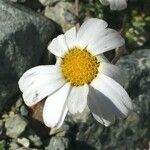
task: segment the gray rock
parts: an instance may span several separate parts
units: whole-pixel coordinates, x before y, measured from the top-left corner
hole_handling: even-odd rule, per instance
[[[6,131],[6,135],[12,138],[16,138],[20,136],[25,130],[27,126],[27,122],[22,116],[18,115],[14,115],[14,116],[7,119],[6,120],[5,125]]]
[[[9,150],[13,150],[17,149],[17,150],[21,147],[15,142],[17,141],[12,140],[9,144]]]
[[[35,134],[31,135],[30,134],[29,138],[35,146],[40,147],[38,146],[42,146],[43,143],[42,142],[40,138],[40,137]]]
[[[52,137],[50,140],[48,146],[44,149],[47,150],[66,150],[69,146],[69,139],[68,139],[64,137]]]
[[[59,0],[39,0],[39,2],[45,6],[51,5],[56,4],[54,3],[61,1]]]
[[[32,145],[36,146],[37,147],[43,146],[41,145],[43,144],[40,138],[34,131],[35,130],[33,130],[29,128],[26,133],[27,135],[25,136],[29,138],[28,139],[31,141]]]
[[[75,24],[77,21],[77,19],[75,15],[75,10],[74,3],[68,2],[59,2],[54,6],[47,6],[45,10],[45,16],[57,22],[57,23],[61,24],[61,25],[63,29],[63,31],[65,31],[69,29],[74,26],[75,26]]]
[[[27,9],[20,5],[11,3],[6,0],[1,0],[0,3],[0,110],[2,110],[5,104],[8,100],[12,100],[11,97],[17,92],[18,88],[17,82],[20,76],[28,69],[36,65],[40,62],[41,57],[46,49],[49,41],[55,37],[60,31],[58,26],[52,21],[38,14],[33,12],[29,9]]]
[[[125,86],[128,92],[134,103],[135,107],[134,113],[131,114],[126,120],[118,121],[112,126],[107,128],[101,125],[90,116],[86,122],[87,123],[77,123],[77,127],[76,140],[75,145],[76,149],[94,149],[98,150],[103,149],[107,150],[111,149],[120,150],[129,149],[127,150],[140,149],[149,149],[149,126],[150,121],[149,117],[150,107],[150,93],[149,95],[150,89],[150,49],[146,49],[144,50],[139,50],[135,51],[130,55],[124,56],[118,61],[117,65],[124,69],[127,75],[128,81]]]
[[[139,76],[142,76],[143,72],[148,72],[148,71],[150,67],[150,50],[148,49],[144,49],[146,50],[141,50],[135,51],[130,55],[125,56],[120,59],[117,63],[117,65],[121,67],[126,73],[127,77],[127,81],[125,87],[126,88],[128,88],[130,86],[131,82],[132,82],[136,81]]]
[[[100,136],[102,135],[104,128],[103,126],[98,123],[98,122],[94,120],[92,116],[89,116],[89,118],[86,123],[78,123],[79,127],[78,125],[78,130],[76,138],[76,141],[79,141],[75,143],[77,144],[76,145],[77,149],[85,149],[83,148],[88,149],[96,148],[98,149],[96,150],[101,149],[102,145],[100,140]]]
[[[22,137],[24,138],[19,138],[18,137],[17,142],[26,148],[29,148],[30,144],[30,141],[26,138]]]
[[[42,146],[43,143],[42,142],[40,138],[40,137],[35,134],[31,135],[28,137],[34,145],[35,146],[39,147]]]
[[[9,1],[20,3],[24,3],[28,0],[11,0]]]

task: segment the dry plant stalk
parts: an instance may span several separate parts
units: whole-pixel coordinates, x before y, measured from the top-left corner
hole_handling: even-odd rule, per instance
[[[111,62],[112,64],[116,64],[117,62],[121,57],[121,56],[127,52],[126,49],[125,45],[121,47],[116,49],[115,52],[115,56]],[[122,26],[120,30],[120,33],[124,38],[125,36],[126,31],[125,28],[127,20],[127,16],[125,15],[123,19],[123,21]]]

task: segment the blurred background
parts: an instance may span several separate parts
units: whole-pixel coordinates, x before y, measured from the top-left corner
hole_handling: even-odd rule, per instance
[[[120,11],[111,11],[109,6],[102,6],[99,0],[80,0],[79,7],[79,14],[77,17],[75,5],[73,0],[0,0],[0,150],[79,150],[150,150],[150,63],[150,0],[129,0],[127,9]],[[26,107],[21,96],[21,93],[18,88],[18,80],[25,71],[30,68],[42,64],[55,64],[55,57],[47,51],[47,45],[53,38],[64,32],[78,23],[82,24],[85,19],[91,17],[102,18],[108,22],[110,28],[112,28],[120,32],[126,41],[126,49],[116,64],[123,69],[124,69],[127,74],[128,81],[125,86],[125,87],[133,101],[134,105],[134,111],[126,120],[117,120],[113,126],[107,128],[101,125],[91,117],[88,107],[81,115],[68,115],[62,127],[57,130],[47,128],[42,122],[42,112],[44,101],[31,108]],[[105,55],[111,60],[112,60],[115,54],[115,50]]]

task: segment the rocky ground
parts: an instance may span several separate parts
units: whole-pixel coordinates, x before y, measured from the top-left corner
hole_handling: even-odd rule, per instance
[[[73,150],[113,150],[111,149],[120,150],[148,150],[150,147],[150,118],[149,120],[150,110],[150,49],[140,49],[135,51],[131,54],[123,57],[117,62],[117,65],[124,69],[127,74],[128,81],[125,86],[134,103],[134,111],[126,120],[118,121],[112,126],[108,128],[102,126],[92,118],[87,108],[81,115],[73,116],[68,115],[62,127],[58,130],[53,130],[46,127],[39,120],[42,109],[42,103],[31,109],[27,108],[22,99],[21,94],[18,89],[17,81],[24,71],[39,64],[55,63],[55,59],[52,54],[47,54],[47,50],[46,48],[49,42],[55,37],[75,24],[77,19],[74,14],[74,5],[70,2],[55,0],[41,0],[37,1],[23,0],[1,0],[0,3],[0,150],[66,150],[64,149]],[[62,24],[62,28],[58,24]]]

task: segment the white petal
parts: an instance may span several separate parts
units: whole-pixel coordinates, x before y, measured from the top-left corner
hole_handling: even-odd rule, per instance
[[[119,83],[123,86],[124,86],[127,80],[127,76],[125,72],[118,67],[114,65],[112,65],[112,64],[107,62],[106,64],[106,62],[102,62],[101,64],[100,62],[99,71],[99,72],[104,74],[108,76],[113,79]]]
[[[24,75],[20,78],[19,82],[19,86],[21,90],[23,93],[23,98],[27,106],[32,106],[37,103],[44,98],[54,92],[61,87],[65,83],[64,79],[63,79],[61,74],[56,66],[52,66],[48,65],[50,66],[39,66],[31,69],[24,73]]]
[[[76,34],[76,28],[74,27],[72,28],[65,33],[66,42],[69,49],[74,47],[75,46]]]
[[[94,39],[96,40],[92,42],[88,45],[88,49],[91,50],[94,55],[97,55],[113,49],[120,47],[125,44],[125,41],[124,40],[119,33],[119,32],[116,31],[112,29],[106,28],[108,29],[104,29],[98,37],[97,35],[97,39]]]
[[[127,0],[108,0],[110,4],[110,9],[113,10],[122,10],[126,8],[127,8]]]
[[[101,116],[100,117],[97,114],[92,113],[93,116],[99,123],[103,124],[104,126],[108,127],[108,126],[110,126],[111,124],[114,123],[115,120],[115,117],[113,117],[111,119],[109,118],[109,120],[106,120],[105,117]],[[111,121],[110,120],[111,120]]]
[[[60,70],[59,68],[54,65],[40,65],[42,66],[37,66],[30,69],[25,72],[20,79],[18,83],[19,83],[19,87],[22,92],[32,84],[33,80],[36,81],[39,76],[43,76],[44,79],[44,76],[49,78],[47,75],[51,74],[51,76],[54,76],[55,77],[53,74],[59,72]]]
[[[108,103],[107,97],[106,97],[97,90],[90,86],[89,88],[88,101],[87,101],[89,109],[90,109],[95,119],[102,124],[106,126],[108,126],[115,121],[115,113],[114,115],[111,111],[111,105],[112,107],[111,103]]]
[[[66,100],[68,96],[70,89],[70,85],[68,84],[66,84],[56,92],[47,98],[44,106],[43,113],[43,118],[44,122],[46,125],[47,126],[53,128],[55,127],[58,128],[61,126],[64,120],[68,110],[66,102]]]
[[[52,41],[49,45],[48,48],[48,50],[56,56],[61,57],[63,57],[66,51],[67,53],[68,49],[65,36],[62,34],[60,35],[54,39]]]
[[[78,113],[78,112],[81,113],[84,109],[86,106],[87,102],[87,98],[88,92],[89,90],[87,85],[82,86],[74,87],[71,89],[71,91],[68,97],[67,103],[69,111],[73,114]]]
[[[133,108],[133,106],[130,98],[127,93],[120,84],[119,84],[114,80],[107,76],[103,74],[99,74],[95,80],[91,83],[91,87],[92,86],[105,96],[108,100],[108,104],[110,100],[110,102],[112,105],[112,107],[110,109],[114,115],[118,116],[119,117],[124,117],[128,115],[131,111]],[[121,114],[123,115],[120,115]]]
[[[105,29],[108,25],[104,20],[93,18],[86,20],[82,25],[79,30],[77,34],[77,44],[82,48],[83,48],[87,47],[89,43],[90,43],[94,40],[95,42],[95,38],[99,37],[100,32]]]

